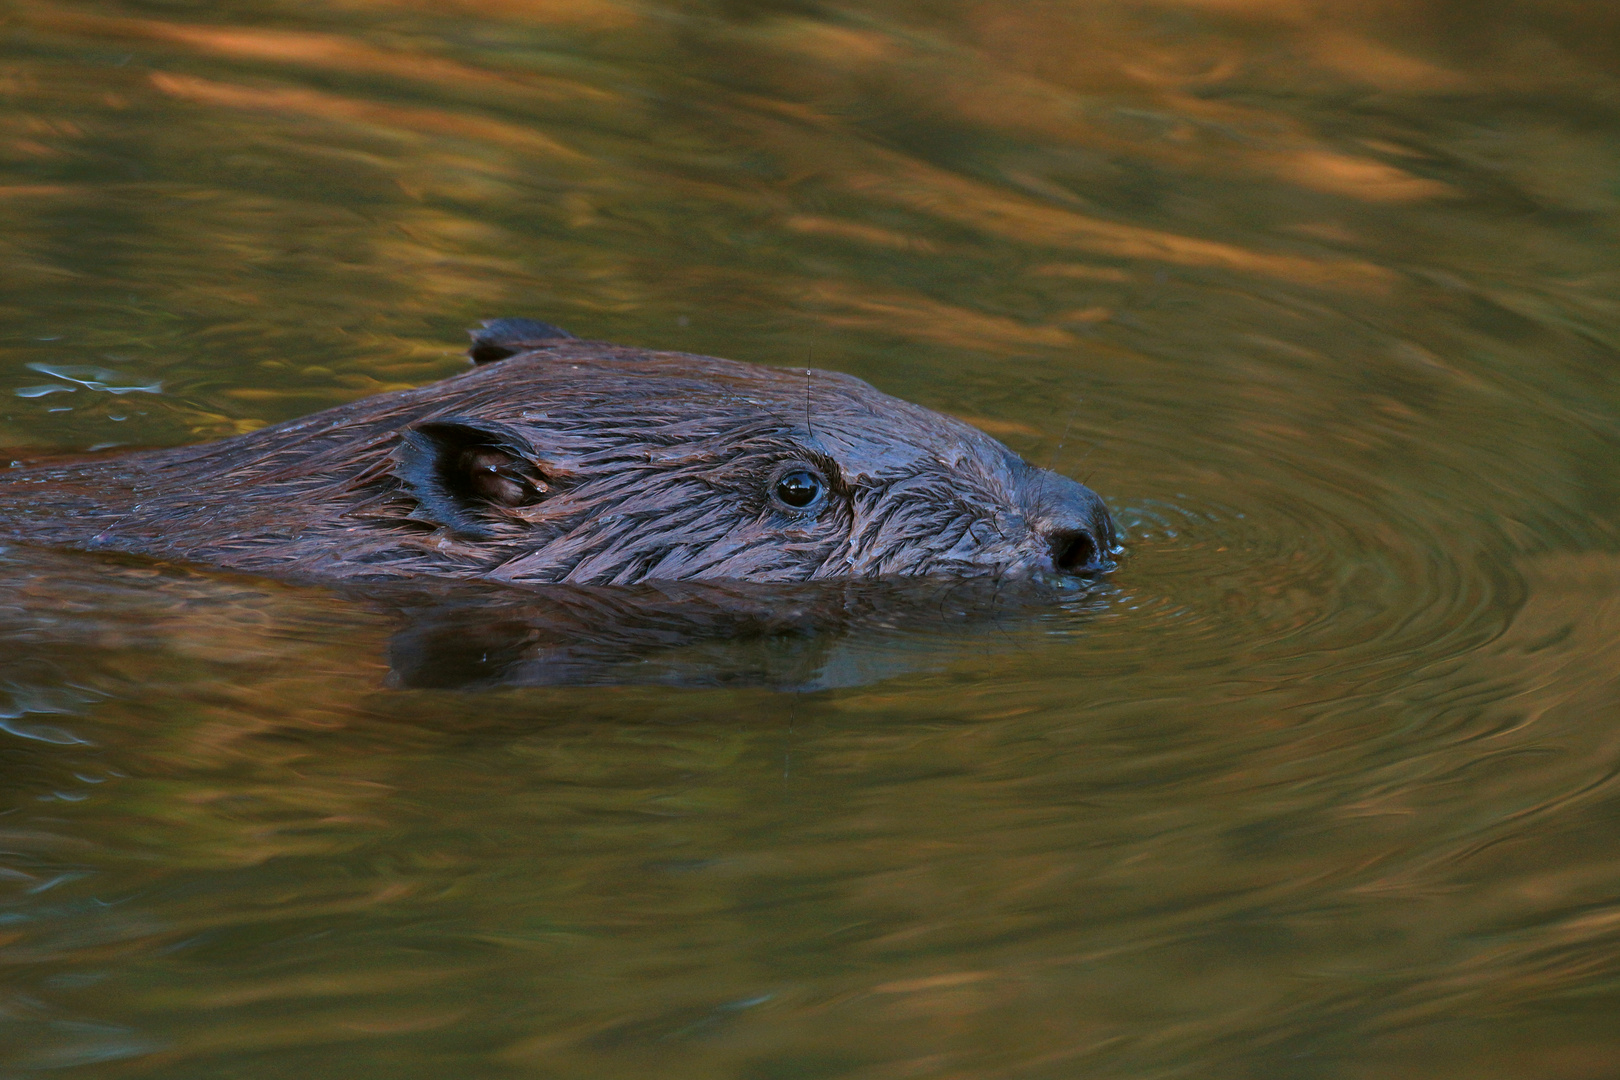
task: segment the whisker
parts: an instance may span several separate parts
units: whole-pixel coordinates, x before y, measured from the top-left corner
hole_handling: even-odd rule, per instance
[[[1083,403],[1083,399],[1075,402],[1066,421],[1065,426],[1058,442],[1052,453],[1047,470],[1052,471],[1055,467],[1059,455],[1064,447],[1074,419],[1077,414],[1079,406]]]
[[[813,345],[806,345],[807,366],[804,370],[805,384],[804,404],[805,422],[808,439],[813,441],[815,437],[811,419],[811,386],[813,375]]]

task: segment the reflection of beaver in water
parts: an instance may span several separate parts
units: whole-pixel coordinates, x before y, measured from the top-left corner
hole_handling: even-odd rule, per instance
[[[541,322],[504,318],[474,334],[474,371],[420,389],[384,394],[216,443],[71,463],[45,463],[0,471],[0,537],[44,545],[140,553],[297,578],[385,580],[425,575],[521,583],[559,582],[621,584],[650,580],[741,579],[767,582],[921,575],[958,577],[1107,570],[1115,535],[1108,511],[1089,488],[1027,463],[975,428],[881,393],[853,377],[583,342]]]

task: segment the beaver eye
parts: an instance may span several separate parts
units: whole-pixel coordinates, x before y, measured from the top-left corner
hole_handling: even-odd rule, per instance
[[[775,482],[775,495],[783,503],[792,508],[801,509],[808,507],[819,499],[824,489],[824,483],[821,477],[806,469],[795,469],[784,474]]]

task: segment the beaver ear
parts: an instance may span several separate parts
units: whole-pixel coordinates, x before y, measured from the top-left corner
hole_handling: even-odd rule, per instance
[[[473,539],[494,539],[490,509],[528,506],[539,502],[552,492],[553,486],[533,464],[534,452],[516,432],[494,425],[449,419],[420,424],[406,430],[394,455],[397,475],[419,505],[409,517],[443,526]]]
[[[566,340],[577,340],[576,336],[551,324],[524,318],[502,318],[484,322],[481,329],[470,331],[473,343],[468,352],[469,358],[475,366],[496,362],[525,351]]]

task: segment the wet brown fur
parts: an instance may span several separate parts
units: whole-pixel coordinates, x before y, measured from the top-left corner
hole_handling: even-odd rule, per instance
[[[1029,466],[992,438],[960,422],[880,393],[853,377],[561,339],[429,386],[373,397],[238,437],[197,446],[0,470],[0,537],[38,545],[138,553],[299,579],[393,580],[430,576],[517,582],[624,584],[647,580],[742,579],[767,582],[916,575],[963,577],[1106,568],[1113,532],[1101,500],[1074,481]],[[442,432],[475,434],[484,441],[457,459],[475,472],[474,486],[457,496],[425,489],[423,460],[441,452]],[[825,475],[829,491],[813,513],[798,513],[771,496],[774,478],[797,466]],[[1077,536],[1097,549],[1083,561],[1061,555]],[[525,492],[531,505],[512,505],[514,492]],[[497,461],[514,463],[506,475],[492,471]]]

